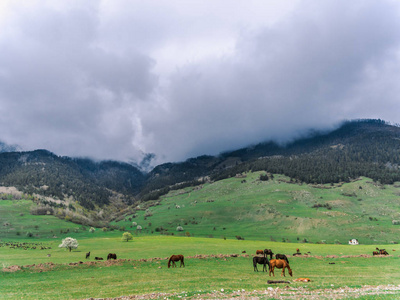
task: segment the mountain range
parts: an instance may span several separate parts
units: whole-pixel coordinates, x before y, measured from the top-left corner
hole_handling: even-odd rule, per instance
[[[317,184],[347,182],[363,175],[383,184],[390,184],[400,180],[400,128],[381,120],[366,119],[344,122],[338,129],[328,132],[315,132],[311,135],[283,145],[270,141],[213,156],[206,155],[188,159],[183,162],[160,164],[146,174],[133,164],[114,161],[95,161],[90,159],[59,156],[46,150],[20,151],[16,148],[1,144],[0,163],[0,186],[13,187],[26,194],[34,195],[37,202],[42,204],[59,203],[63,207],[78,207],[89,211],[117,205],[126,208],[143,201],[154,200],[174,189],[201,184],[210,181],[216,181],[252,171],[264,171],[268,174],[283,174],[290,177],[292,181]]]

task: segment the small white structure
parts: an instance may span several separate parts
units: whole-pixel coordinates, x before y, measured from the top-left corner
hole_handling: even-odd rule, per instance
[[[359,243],[357,239],[350,239],[349,241],[349,245],[358,245]]]

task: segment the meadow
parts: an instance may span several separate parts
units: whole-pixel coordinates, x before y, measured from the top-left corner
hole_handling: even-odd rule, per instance
[[[395,299],[400,297],[399,246],[400,226],[393,224],[392,220],[400,220],[399,183],[384,186],[365,178],[347,183],[315,186],[295,183],[283,176],[276,175],[273,180],[259,181],[260,172],[203,185],[173,191],[158,200],[139,204],[135,215],[127,215],[117,221],[111,222],[109,229],[96,228],[94,232],[89,231],[90,226],[82,226],[50,215],[38,216],[28,213],[33,202],[26,200],[0,200],[0,269],[0,299],[79,299],[115,297],[156,293],[155,298],[213,298],[235,297],[235,291],[255,291],[253,295],[266,298],[262,293],[268,288],[276,290],[277,286],[268,284],[269,276],[265,272],[253,272],[252,257],[257,249],[271,248],[276,253],[291,255],[299,248],[302,253],[308,253],[309,257],[288,257],[295,277],[289,278],[309,277],[312,282],[278,285],[282,292],[292,290],[302,296],[310,292],[329,294],[350,288],[354,290],[367,286],[395,287],[394,294],[366,295],[358,299]],[[167,268],[167,258],[172,254],[184,254],[186,268]],[[67,235],[77,239],[80,247],[70,252],[57,246]],[[11,248],[3,244],[11,241],[36,245],[36,249]],[[106,258],[108,253],[116,253],[119,260],[115,263],[94,261],[95,256]],[[385,257],[371,257],[376,247],[386,249],[390,255]],[[133,233],[133,241],[122,241],[122,234],[127,231]],[[360,245],[347,245],[350,238],[358,238]],[[91,257],[86,261],[85,253],[91,251]],[[277,269],[275,280],[282,279]]]
[[[99,238],[95,237],[78,240],[79,248],[70,252],[65,249],[57,247],[60,241],[37,241],[52,248],[48,250],[25,250],[0,247],[0,263],[3,267],[0,277],[0,299],[74,299],[114,297],[155,293],[176,293],[168,298],[191,297],[198,294],[205,295],[223,289],[225,294],[240,290],[252,291],[265,290],[268,286],[267,279],[282,280],[279,269],[275,271],[275,278],[269,277],[265,272],[253,272],[252,255],[256,249],[270,248],[276,253],[292,254],[298,247],[302,253],[310,252],[309,257],[289,257],[294,277],[290,278],[286,272],[285,280],[308,276],[312,281],[308,283],[291,283],[290,288],[302,288],[302,293],[318,289],[358,288],[365,285],[400,285],[399,256],[395,254],[400,248],[396,245],[388,249],[390,255],[386,257],[367,257],[362,254],[371,254],[375,247],[364,245],[353,246],[347,245],[328,245],[269,242],[245,240],[160,236],[135,237],[133,241],[123,242],[120,237]],[[179,253],[186,255],[185,268],[167,268],[166,256]],[[95,261],[94,256],[106,257],[109,252],[116,253],[121,260],[112,265],[102,261],[87,265],[86,261]],[[4,272],[5,268],[9,268],[13,265],[26,266],[14,272]],[[216,255],[203,258],[187,258],[199,255]],[[91,257],[86,260],[84,254],[91,250]],[[86,262],[76,265],[69,264],[79,261]],[[238,254],[238,257],[230,257],[231,254]]]

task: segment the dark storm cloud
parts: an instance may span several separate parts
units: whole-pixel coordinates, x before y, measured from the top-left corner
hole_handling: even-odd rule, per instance
[[[364,118],[380,118],[398,123],[400,48],[399,4],[394,1],[238,1],[236,6],[227,1],[205,3],[196,1],[186,6],[178,1],[120,1],[53,2],[35,1],[30,6],[21,1],[12,2],[0,14],[0,73],[0,140],[29,149],[45,148],[62,155],[89,156],[100,159],[140,160],[144,151],[156,153],[159,162],[183,160],[194,155],[213,154],[270,139],[285,142],[313,128],[331,128],[343,119]]]

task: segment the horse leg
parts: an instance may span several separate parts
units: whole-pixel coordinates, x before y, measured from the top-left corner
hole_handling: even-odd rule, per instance
[[[270,277],[272,272],[273,276],[274,276],[274,267],[270,267],[269,274]]]
[[[282,269],[282,272],[281,277],[283,275],[285,278],[285,265]]]

